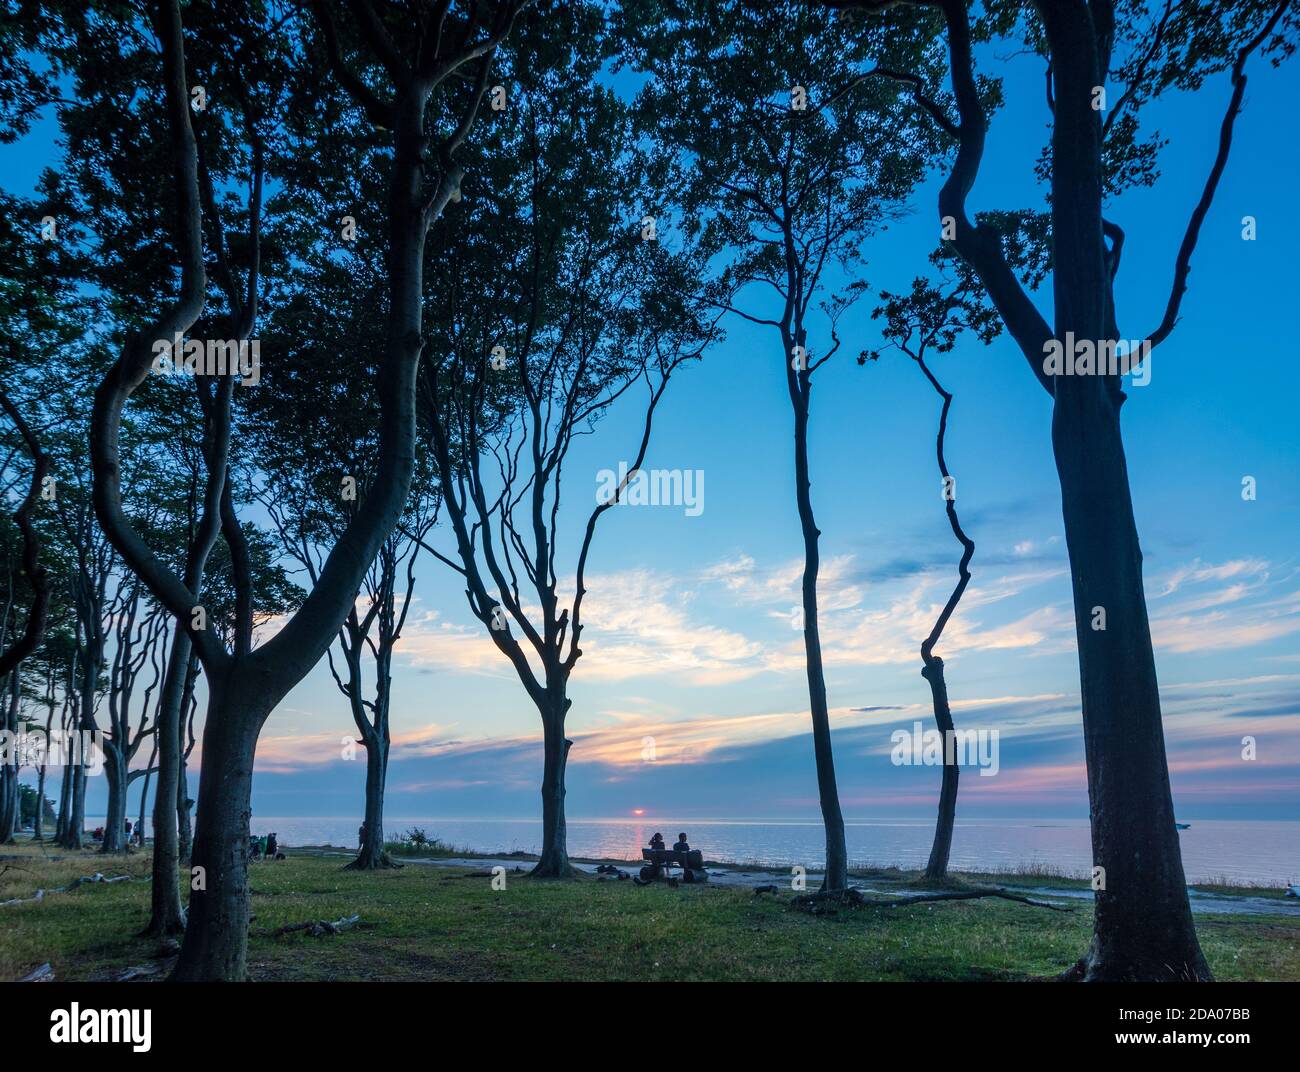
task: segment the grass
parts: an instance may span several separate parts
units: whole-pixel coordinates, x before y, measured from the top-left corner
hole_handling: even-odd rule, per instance
[[[286,861],[252,864],[253,921],[250,928],[249,971],[254,980],[1017,980],[1050,977],[1070,965],[1086,946],[1092,920],[1087,903],[1066,914],[994,900],[928,904],[899,909],[843,910],[835,916],[813,917],[788,909],[789,894],[757,897],[750,890],[586,880],[560,883],[528,879],[523,863],[499,892],[469,869],[409,864],[401,869],[364,873],[344,871],[339,857],[291,853]],[[112,978],[128,966],[146,964],[159,951],[158,942],[135,937],[148,919],[149,854],[107,857],[24,844],[0,850],[0,900],[26,896],[95,872],[135,875],[131,882],[92,884],[33,903],[0,907],[0,980],[16,978],[47,960],[60,980]],[[1273,916],[1197,916],[1203,949],[1219,979],[1300,980],[1300,912]],[[316,918],[333,920],[356,912],[368,926],[331,937],[270,936],[280,926]],[[905,888],[916,875],[890,870],[874,877]]]

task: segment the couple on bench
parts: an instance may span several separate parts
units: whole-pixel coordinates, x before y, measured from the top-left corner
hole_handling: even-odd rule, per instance
[[[664,839],[661,833],[656,832],[652,837],[649,843],[650,850],[661,851],[666,851]],[[690,851],[690,847],[687,841],[687,836],[684,832],[679,834],[678,841],[673,847],[674,852],[686,853]]]
[[[648,848],[642,850],[642,855],[647,864],[641,868],[638,883],[643,885],[655,879],[668,878],[669,868],[678,867],[682,870],[681,880],[688,883],[706,882],[708,877],[704,867],[703,854],[698,850],[691,850],[685,833],[679,834],[678,841],[671,849],[667,848],[662,835],[656,832],[651,839]],[[668,879],[674,885],[677,879]]]

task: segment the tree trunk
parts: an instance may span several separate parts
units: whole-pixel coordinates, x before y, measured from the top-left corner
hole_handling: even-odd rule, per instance
[[[1091,814],[1094,867],[1105,869],[1099,876],[1092,946],[1072,974],[1087,980],[1207,980],[1211,977],[1193,926],[1174,815],[1163,735],[1159,695],[1142,578],[1142,558],[1134,518],[1118,417],[1123,395],[1093,377],[1060,378],[1052,432],[1063,501],[1064,523],[1072,575]]]
[[[185,914],[181,902],[178,879],[179,860],[177,796],[181,780],[181,716],[192,645],[188,633],[178,626],[173,633],[170,655],[159,703],[156,739],[158,758],[154,806],[151,909],[151,917],[144,933],[151,936],[177,934],[185,929]]]
[[[194,691],[199,672],[197,661],[192,656],[181,707],[179,735],[189,744],[183,743],[179,755],[178,779],[175,804],[178,830],[178,854],[181,861],[188,861],[191,855],[193,838],[191,813],[194,803],[188,792],[188,759],[194,742],[193,723],[195,713]]]
[[[1120,410],[1124,396],[1118,376],[1060,375],[1054,378],[1052,442],[1062,493],[1064,525],[1072,577],[1090,804],[1096,904],[1092,945],[1071,974],[1086,980],[1163,980],[1211,978],[1193,927],[1175,824],[1164,742],[1158,686],[1142,578],[1142,557],[1136,529],[1120,427]],[[1056,338],[1099,342],[1116,338],[1111,271],[1103,239],[1101,122],[1088,97],[1108,66],[1097,54],[1095,29],[1086,6],[1045,4],[1038,6],[1052,49],[1056,104],[1052,134],[1052,231],[1054,247],[1054,315]]]
[[[365,795],[365,831],[358,855],[347,867],[356,870],[378,869],[394,866],[384,848],[383,812],[388,752],[388,742],[383,735],[373,735],[366,741],[367,759],[367,771]]]
[[[59,805],[56,820],[55,843],[59,845],[65,844],[70,822],[73,771],[71,765],[65,762],[61,777]]]
[[[7,763],[0,764],[0,844],[6,844],[13,841],[15,832],[19,824],[19,814],[17,788],[17,768]]]
[[[944,758],[941,791],[933,843],[925,874],[927,881],[941,881],[946,880],[954,825],[959,776],[959,767],[956,762],[955,747],[949,744],[954,730],[944,674],[943,659],[931,655],[922,671],[922,675],[930,684],[935,719],[944,747]]]
[[[136,825],[133,829],[128,840],[128,846],[133,839],[143,847],[145,839],[145,825],[147,813],[147,806],[151,777],[155,768],[152,762],[142,778],[142,789]]]
[[[53,678],[51,674],[47,695],[48,713],[45,728],[46,751],[38,767],[37,806],[34,822],[33,840],[39,842],[44,840],[45,791],[48,767],[48,752],[55,708],[53,685]]]
[[[241,672],[236,662],[222,680],[214,676],[209,679],[209,700],[203,738],[203,754],[191,864],[189,912],[183,945],[171,979],[175,981],[243,981],[246,977],[247,932],[249,911],[248,868],[252,773],[258,733],[270,704],[253,704],[230,688],[230,680]]]
[[[44,840],[43,831],[43,819],[45,796],[46,775],[47,767],[43,762],[39,767],[37,789],[37,807],[34,819],[33,841],[39,842]]]
[[[18,751],[16,737],[18,721],[18,707],[20,692],[18,670],[16,666],[6,681],[9,694],[8,702],[4,705],[3,725],[12,755],[12,762],[0,764],[0,844],[12,842],[16,831],[21,825],[21,819],[18,790]]]
[[[107,785],[107,802],[103,841],[99,852],[108,854],[125,852],[125,825],[127,805],[128,773],[125,752],[116,741],[106,741],[103,746],[104,756],[104,773]]]
[[[542,784],[543,838],[541,857],[531,873],[533,877],[556,878],[568,878],[575,873],[567,854],[567,833],[564,806],[567,757],[573,742],[564,736],[564,719],[570,702],[565,699],[542,713],[544,732],[544,775]]]
[[[802,391],[792,390],[795,414],[795,474],[797,505],[804,543],[805,559],[802,587],[803,625],[813,738],[820,802],[826,836],[826,866],[823,891],[844,890],[848,885],[845,829],[837,789],[818,621],[817,589],[820,532],[816,526],[811,500],[807,440],[810,385],[806,371],[798,374],[806,384]]]
[[[925,876],[929,881],[940,882],[946,880],[954,825],[959,776],[955,746],[954,727],[942,659],[932,653],[951,617],[955,611],[971,579],[969,567],[976,546],[961,527],[956,508],[955,483],[946,461],[946,437],[953,396],[942,385],[926,363],[921,352],[913,355],[915,361],[942,401],[936,437],[936,459],[944,491],[945,511],[951,530],[963,549],[958,565],[958,580],[920,650],[923,663],[922,675],[930,684],[934,715],[943,745],[943,772],[936,828]]]
[[[61,847],[72,849],[84,848],[85,816],[86,769],[84,763],[78,762],[73,765],[71,793],[71,803],[68,816],[68,823],[64,839],[61,843]]]
[[[175,802],[178,836],[177,851],[179,860],[187,860],[191,858],[193,838],[191,814],[192,802],[188,795],[188,779],[185,758],[181,756],[177,792]]]

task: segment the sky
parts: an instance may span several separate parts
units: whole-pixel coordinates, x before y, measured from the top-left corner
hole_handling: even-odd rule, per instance
[[[1162,696],[1175,808],[1180,819],[1295,819],[1300,795],[1300,590],[1297,395],[1300,385],[1292,331],[1294,221],[1288,215],[1300,151],[1285,131],[1300,90],[1300,67],[1254,64],[1230,162],[1199,244],[1178,329],[1154,354],[1150,384],[1130,389],[1123,420]],[[692,517],[680,506],[618,507],[602,520],[589,565],[583,655],[570,682],[568,812],[572,818],[656,814],[718,818],[804,818],[818,815],[801,634],[793,624],[803,554],[794,501],[792,421],[779,341],[770,329],[730,319],[727,340],[674,380],[659,413],[646,467],[703,473],[703,509]],[[840,795],[847,817],[930,816],[935,810],[940,770],[891,763],[891,732],[933,722],[918,649],[953,583],[960,549],[947,526],[933,451],[939,400],[910,360],[896,353],[860,368],[851,355],[881,343],[866,299],[841,321],[844,350],[815,374],[810,439],[813,501],[822,535],[821,624]],[[954,397],[947,447],[963,527],[976,543],[971,584],[940,645],[957,726],[999,734],[998,774],[962,778],[958,817],[1086,817],[1087,801],[1069,579],[1049,436],[1050,401],[1006,336],[987,347],[965,341],[933,366]],[[509,666],[471,615],[452,571],[425,556],[395,663],[387,815],[532,818],[539,813],[540,721]],[[1170,139],[1157,188],[1127,192],[1110,214],[1128,233],[1117,295],[1122,335],[1143,338],[1162,317],[1176,249],[1211,162],[1229,89],[1226,76],[1209,81],[1199,94],[1154,106],[1146,119]],[[360,816],[365,757],[344,758],[356,728],[323,661],[271,715],[257,749],[253,810],[264,816]],[[1048,131],[1038,62],[1006,60],[1008,105],[994,119],[972,209],[1040,207],[1032,169]],[[602,471],[634,458],[641,413],[618,407],[568,462],[560,560],[571,570]],[[934,237],[936,179],[911,198],[911,214],[869,245],[865,275],[874,287],[898,291],[924,270]],[[0,183],[22,193],[59,154],[47,124],[15,146],[0,147]],[[1256,218],[1257,238],[1242,240],[1243,216]],[[1242,479],[1255,478],[1256,499],[1242,499]],[[1255,739],[1255,759],[1242,758],[1244,737]]]

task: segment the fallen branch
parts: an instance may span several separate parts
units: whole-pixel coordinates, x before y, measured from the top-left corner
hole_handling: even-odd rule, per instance
[[[322,920],[310,921],[282,926],[272,933],[272,937],[278,938],[290,933],[305,931],[312,937],[319,937],[327,935],[333,935],[354,926],[361,925],[360,916],[356,914],[331,922]]]
[[[127,968],[116,977],[115,982],[126,982],[138,979],[155,977],[165,969],[159,963],[139,966],[132,966]]]
[[[4,906],[41,901],[47,892],[62,892],[62,890],[56,890],[48,891],[38,888],[33,897],[27,898],[15,898],[0,902],[0,906]]]
[[[903,907],[919,903],[997,898],[1060,912],[1072,912],[1073,908],[1012,893],[1002,888],[922,894],[884,900],[874,900],[866,898],[857,887],[844,890],[822,891],[793,899],[792,906],[815,914],[822,910],[821,906],[828,902],[840,903],[850,907],[879,908]]]
[[[102,873],[97,872],[91,876],[75,879],[68,887],[57,890],[52,890],[47,892],[62,892],[66,890],[76,889],[83,884],[100,883],[109,884],[118,882],[131,880],[132,876],[128,874],[109,878],[105,877]]]
[[[50,963],[46,962],[35,969],[27,975],[19,979],[18,982],[53,982],[55,977],[53,969]]]
[[[47,889],[37,889],[33,897],[27,898],[16,898],[0,902],[0,907],[17,904],[37,902],[42,901],[46,895],[65,892],[75,889],[84,884],[110,884],[118,882],[131,880],[133,876],[128,874],[109,878],[97,872],[94,875],[75,879],[69,886]]]

